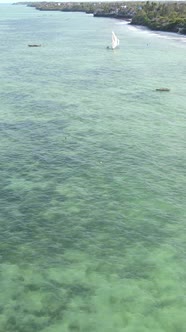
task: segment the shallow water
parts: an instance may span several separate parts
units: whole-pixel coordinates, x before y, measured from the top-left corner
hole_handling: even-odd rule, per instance
[[[7,332],[109,332],[177,332],[185,331],[186,322],[185,313],[186,268],[185,263],[185,198],[186,194],[185,167],[185,142],[186,68],[185,64],[186,38],[178,35],[158,33],[136,28],[119,21],[94,17],[80,13],[40,12],[24,6],[0,5],[0,70],[1,74],[0,87],[0,207],[0,331]],[[119,36],[121,45],[119,50],[113,52],[104,49],[110,42],[112,29]],[[171,89],[168,93],[155,92],[158,87],[167,87]],[[43,44],[41,48],[28,48],[31,43]]]

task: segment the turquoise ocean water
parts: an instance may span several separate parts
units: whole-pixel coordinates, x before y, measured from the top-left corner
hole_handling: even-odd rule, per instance
[[[186,155],[186,37],[173,34],[157,33],[133,27],[122,21],[94,17],[81,13],[42,12],[24,6],[0,5],[0,196],[0,332],[185,332],[186,320],[186,230],[185,217],[186,179],[185,175]],[[113,29],[120,39],[121,48],[113,52],[105,49],[110,42]],[[171,88],[170,92],[161,93],[154,90],[161,87]],[[29,43],[42,43],[41,48],[28,48]]]

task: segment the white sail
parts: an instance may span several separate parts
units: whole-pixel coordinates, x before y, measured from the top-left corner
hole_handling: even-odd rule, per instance
[[[119,40],[118,38],[112,30],[112,49],[114,49],[119,46],[120,41]]]

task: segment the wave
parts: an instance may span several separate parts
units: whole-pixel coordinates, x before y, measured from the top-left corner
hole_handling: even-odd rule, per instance
[[[152,36],[169,40],[180,41],[184,43],[186,43],[186,36],[170,32],[156,31],[149,30],[148,28],[139,26],[134,26],[128,25],[128,29],[132,31],[134,31],[148,35],[148,36]]]

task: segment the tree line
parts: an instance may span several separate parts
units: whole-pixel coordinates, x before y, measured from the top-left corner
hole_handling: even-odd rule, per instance
[[[130,24],[139,25],[145,26],[153,30],[167,31],[180,33],[182,34],[186,34],[186,2],[181,1],[175,2],[149,2],[151,1],[144,2],[136,1],[138,2],[131,1],[133,2],[127,2],[64,2],[20,2],[23,4],[34,7],[39,10],[46,10],[51,11],[55,10],[62,11],[79,11],[87,13],[91,13],[95,16],[117,18],[122,19],[126,19],[130,20]]]

